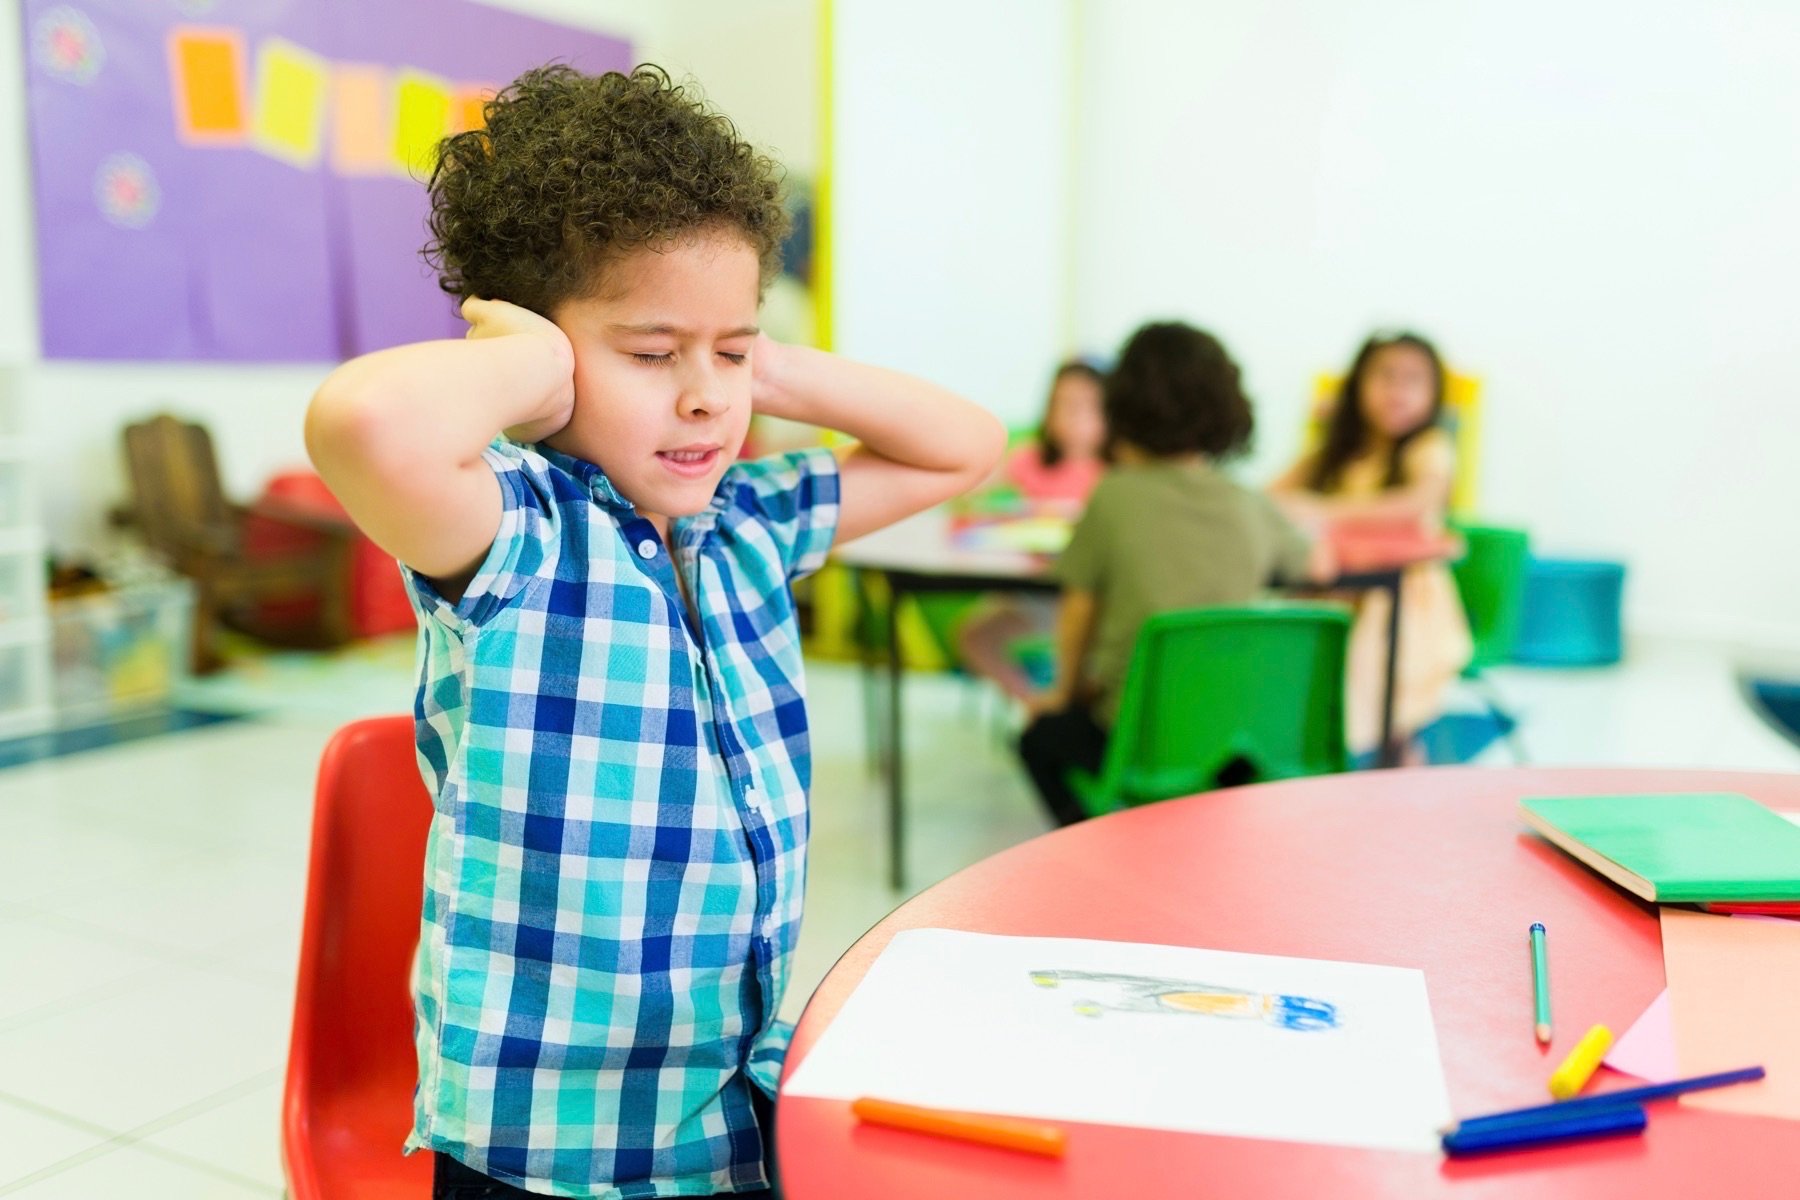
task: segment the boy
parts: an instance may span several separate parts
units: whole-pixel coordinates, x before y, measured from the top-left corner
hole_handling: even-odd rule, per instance
[[[762,337],[755,318],[785,227],[773,165],[656,68],[596,77],[550,66],[524,75],[489,105],[486,128],[447,139],[432,179],[432,258],[471,326],[466,338],[379,351],[341,366],[322,386],[307,416],[308,447],[322,474],[363,528],[406,567],[421,625],[418,750],[436,805],[428,843],[421,945],[414,972],[420,1078],[409,1148],[436,1152],[436,1195],[655,1197],[757,1192],[770,1185],[769,1111],[788,1029],[777,1022],[804,891],[809,751],[792,580],[820,566],[829,548],[960,493],[987,476],[1004,447],[1001,425],[972,404],[919,380]],[[860,444],[734,465],[752,410],[838,429]]]
[[[1097,486],[1056,569],[1062,586],[1057,623],[1055,684],[1031,704],[1034,719],[1021,736],[1020,753],[1052,819],[1066,826],[1088,815],[1067,781],[1071,768],[1101,769],[1139,633],[1149,617],[1174,610],[1250,604],[1273,580],[1327,579],[1335,572],[1325,543],[1310,544],[1265,497],[1234,482],[1217,465],[1249,448],[1255,419],[1236,364],[1214,336],[1181,322],[1145,324],[1129,338],[1103,387],[1103,404],[1113,467]]]

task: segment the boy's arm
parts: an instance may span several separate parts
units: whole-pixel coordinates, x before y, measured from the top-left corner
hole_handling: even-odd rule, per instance
[[[1434,524],[1442,518],[1451,491],[1448,477],[1441,480],[1420,480],[1370,496],[1345,496],[1308,494],[1277,496],[1278,500],[1297,523],[1328,524],[1335,521],[1414,521],[1424,525]]]
[[[1283,495],[1307,490],[1307,483],[1316,455],[1306,454],[1297,459],[1269,482],[1266,489],[1270,494]]]
[[[852,362],[812,348],[782,345],[760,336],[751,354],[755,376],[754,405],[758,411],[843,432],[860,443],[840,451],[841,483],[836,541],[841,544],[965,492],[987,478],[1005,449],[1006,433],[1000,422],[985,410],[938,386],[891,370]]]
[[[1404,483],[1373,496],[1323,495],[1302,489],[1284,490],[1285,475],[1270,485],[1270,491],[1290,517],[1299,524],[1319,527],[1334,521],[1415,521],[1428,526],[1441,522],[1447,510],[1454,484],[1455,454],[1448,437],[1436,432],[1421,438],[1408,449],[1404,462]]]
[[[419,573],[436,581],[463,582],[480,564],[496,536],[503,508],[499,484],[481,453],[502,430],[523,441],[537,441],[566,425],[573,402],[573,354],[566,337],[550,321],[508,303],[470,299],[462,307],[471,327],[467,340],[418,343],[366,355],[339,366],[321,385],[306,414],[306,445],[325,482],[357,523],[379,546]]]
[[[1033,712],[1039,714],[1065,711],[1082,699],[1082,671],[1097,623],[1098,603],[1094,591],[1064,589],[1059,603],[1055,635],[1055,679],[1050,689],[1031,705]]]

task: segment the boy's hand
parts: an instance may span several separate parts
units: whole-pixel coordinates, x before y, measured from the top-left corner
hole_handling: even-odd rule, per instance
[[[1273,494],[1271,499],[1290,522],[1314,539],[1322,538],[1330,522],[1329,509],[1325,502],[1311,493],[1296,491]]]
[[[751,347],[752,387],[752,408],[754,413],[785,419],[805,419],[794,415],[792,403],[784,388],[783,374],[788,348],[760,332]]]
[[[567,425],[572,415],[574,399],[572,346],[564,332],[551,321],[522,307],[503,301],[469,297],[461,306],[461,315],[470,327],[465,336],[470,340],[516,336],[541,338],[551,344],[559,360],[568,365],[568,374],[557,391],[547,399],[545,412],[529,421],[505,429],[505,435],[516,443],[536,443],[556,433]]]
[[[1313,582],[1328,583],[1336,579],[1341,570],[1336,550],[1329,538],[1319,537],[1312,542],[1309,550],[1307,571],[1309,580]]]

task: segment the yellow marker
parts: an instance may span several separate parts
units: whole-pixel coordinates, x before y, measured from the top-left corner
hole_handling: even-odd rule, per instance
[[[1549,1092],[1556,1100],[1566,1100],[1579,1093],[1597,1069],[1613,1040],[1612,1032],[1605,1025],[1596,1025],[1587,1032],[1551,1076],[1549,1082]]]

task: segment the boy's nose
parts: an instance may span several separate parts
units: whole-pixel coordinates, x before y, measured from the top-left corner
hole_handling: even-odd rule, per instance
[[[720,415],[729,409],[730,401],[722,384],[714,372],[700,368],[684,379],[678,400],[678,411],[681,416]]]
[[[729,406],[729,403],[718,390],[684,389],[678,403],[678,413],[684,417],[690,417],[722,414]]]

